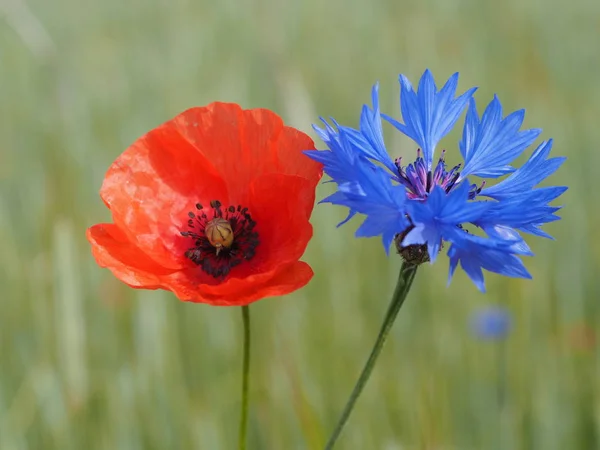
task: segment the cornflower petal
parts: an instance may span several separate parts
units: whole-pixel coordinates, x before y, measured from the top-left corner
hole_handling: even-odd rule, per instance
[[[447,239],[454,234],[457,227],[463,222],[477,220],[492,206],[487,202],[468,202],[470,188],[468,183],[463,183],[447,195],[441,187],[436,186],[424,202],[410,202],[408,212],[415,227],[408,233],[402,242],[403,246],[423,244],[427,244],[430,260],[433,264],[441,247],[442,239]]]
[[[459,146],[462,155],[465,161],[465,165],[461,173],[461,178],[471,175],[494,178],[513,172],[514,168],[508,164],[518,157],[541,133],[541,129],[534,129],[519,131],[524,119],[524,110],[515,111],[504,118],[501,104],[496,94],[484,112],[480,121],[474,99],[471,99],[464,126],[462,139]]]
[[[531,276],[517,255],[522,253],[518,242],[504,242],[492,239],[466,234],[459,240],[453,241],[448,253],[450,264],[448,280],[449,284],[459,262],[465,272],[481,292],[485,292],[485,287],[482,269],[509,277],[526,278],[530,280]]]
[[[472,88],[457,98],[454,98],[458,81],[458,73],[453,74],[438,93],[432,73],[427,69],[421,78],[416,93],[408,79],[402,74],[399,78],[401,86],[400,105],[404,124],[386,115],[381,115],[399,130],[417,143],[423,151],[427,169],[431,169],[436,145],[443,137],[449,133],[460,116],[467,103],[477,88]]]
[[[553,214],[562,208],[547,205],[566,191],[567,187],[545,187],[536,189],[518,196],[504,198],[498,201],[488,202],[492,205],[485,216],[473,221],[474,224],[485,229],[491,226],[498,225],[502,225],[525,230],[529,225],[534,224],[538,225],[559,220],[558,216]]]
[[[360,133],[364,138],[368,145],[360,147],[368,157],[380,162],[394,174],[397,170],[387,151],[384,143],[381,117],[378,94],[379,92],[379,85],[377,82],[372,89],[372,109],[365,105],[363,106],[360,123]]]
[[[329,124],[322,117],[321,120],[324,124],[326,128],[322,129],[313,124],[313,128],[319,136],[326,144],[330,150],[305,150],[304,153],[311,158],[324,165],[324,172],[337,182],[342,182],[352,179],[352,173],[351,168],[354,167],[359,156],[347,145],[342,144],[339,133]],[[332,119],[333,124],[337,126],[339,125]]]
[[[481,195],[500,200],[500,199],[513,197],[530,190],[543,180],[554,173],[562,164],[566,158],[564,157],[558,157],[547,159],[552,147],[553,139],[541,143],[534,152],[527,162],[508,177],[495,185],[482,190]]]
[[[406,194],[403,186],[392,184],[388,174],[381,167],[364,164],[360,166],[360,181],[340,184],[339,189],[342,196],[336,197],[336,204],[347,206],[351,211],[360,213],[367,216],[361,226],[357,229],[356,237],[371,237],[381,235],[384,247],[388,255],[390,247],[395,235],[406,229],[411,224],[406,217]]]

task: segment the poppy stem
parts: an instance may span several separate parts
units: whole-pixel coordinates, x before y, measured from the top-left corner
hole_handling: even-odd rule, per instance
[[[246,448],[247,420],[248,422],[248,396],[249,376],[250,354],[250,320],[249,307],[246,305],[242,307],[242,314],[244,333],[242,381],[242,391],[241,410],[239,430],[239,437],[238,446],[239,450],[245,450]]]
[[[347,402],[343,412],[335,428],[326,445],[325,450],[332,450],[360,395],[369,378],[397,315],[409,291],[415,276],[416,272],[418,266],[404,262],[400,270],[396,287],[376,341],[371,351],[370,355],[354,388]]]

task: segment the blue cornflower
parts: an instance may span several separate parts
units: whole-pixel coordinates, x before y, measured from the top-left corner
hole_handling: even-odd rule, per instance
[[[490,339],[492,340],[504,338],[510,331],[512,323],[510,313],[504,308],[497,306],[490,306],[481,309],[473,314],[471,318],[471,326],[472,330],[476,336],[482,339]]]
[[[372,107],[364,105],[358,129],[340,125],[332,119],[333,126],[323,120],[325,128],[314,127],[327,146],[327,150],[306,151],[308,156],[324,164],[324,170],[338,186],[338,191],[321,201],[349,207],[349,216],[341,225],[358,213],[367,216],[355,235],[359,237],[381,236],[387,253],[393,242],[404,259],[412,263],[434,262],[445,243],[450,244],[447,254],[450,260],[449,282],[459,263],[478,288],[485,291],[482,269],[511,277],[532,278],[519,257],[533,255],[520,233],[528,233],[551,238],[540,226],[559,219],[555,213],[561,208],[549,205],[568,188],[555,186],[535,188],[540,182],[556,171],[564,161],[564,157],[548,158],[553,140],[544,141],[537,147],[524,165],[517,169],[509,165],[534,143],[541,133],[539,129],[520,130],[524,119],[524,109],[504,116],[501,102],[495,95],[480,117],[473,96],[475,87],[456,97],[458,73],[451,76],[439,91],[430,71],[426,69],[416,90],[404,75],[400,75],[400,106],[403,122],[380,113],[377,83],[372,90]],[[418,145],[416,160],[404,166],[402,158],[392,159],[386,149],[383,137],[382,117]],[[445,149],[435,164],[434,157],[437,145],[453,128],[466,108],[462,137],[458,145],[464,163],[448,169],[445,162]],[[468,177],[495,179],[505,177],[492,186],[472,184]]]

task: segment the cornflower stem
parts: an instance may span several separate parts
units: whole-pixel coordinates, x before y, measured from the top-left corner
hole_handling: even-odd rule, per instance
[[[243,334],[243,358],[242,381],[242,390],[241,409],[239,429],[239,437],[238,446],[239,450],[246,450],[248,413],[248,397],[249,377],[250,355],[250,322],[249,305],[244,306],[242,306]]]
[[[360,376],[356,383],[336,426],[326,445],[325,450],[332,450],[342,431],[344,426],[350,415],[369,378],[389,334],[391,328],[402,305],[409,291],[415,276],[417,269],[417,265],[411,264],[404,262],[400,270],[396,287],[386,314],[380,329],[379,334]]]

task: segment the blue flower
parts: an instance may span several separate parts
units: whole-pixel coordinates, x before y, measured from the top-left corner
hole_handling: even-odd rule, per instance
[[[479,310],[471,317],[471,327],[475,335],[480,338],[490,340],[501,339],[507,336],[510,331],[512,323],[511,316],[507,310],[498,306],[491,306]]]
[[[541,133],[539,129],[521,129],[524,118],[523,109],[504,116],[500,100],[495,95],[480,117],[473,95],[476,87],[457,96],[458,74],[453,74],[439,91],[430,70],[426,70],[415,90],[405,75],[400,75],[400,105],[402,121],[380,113],[377,83],[372,89],[372,106],[363,106],[358,129],[342,126],[332,119],[330,124],[324,120],[325,129],[314,127],[328,149],[307,151],[308,156],[324,164],[324,170],[338,186],[337,191],[321,201],[347,207],[350,211],[346,222],[357,214],[367,216],[356,232],[357,237],[381,236],[386,253],[394,242],[401,255],[406,248],[423,248],[432,264],[446,243],[450,263],[449,282],[459,264],[479,289],[485,291],[483,269],[509,277],[532,278],[519,257],[533,255],[522,236],[526,233],[551,238],[541,227],[545,224],[560,219],[556,214],[560,207],[549,205],[568,188],[556,186],[538,188],[538,184],[556,171],[564,161],[563,157],[549,158],[553,140],[542,141],[522,167],[516,168],[510,165],[531,146]],[[387,151],[383,136],[382,118],[417,143],[416,160],[404,166],[402,158],[392,159]],[[445,149],[434,164],[435,152],[440,140],[454,128],[466,108],[467,111],[458,148],[465,163],[449,168],[445,165]],[[487,187],[485,179],[477,185],[470,182],[468,177],[498,179],[495,184]]]

